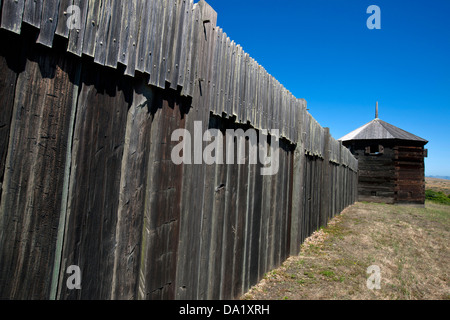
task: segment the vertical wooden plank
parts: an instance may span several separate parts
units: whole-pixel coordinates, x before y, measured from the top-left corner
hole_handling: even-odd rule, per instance
[[[137,8],[136,9],[137,0],[132,0],[130,1],[122,2],[122,14],[121,27],[119,43],[119,49],[118,62],[126,66],[127,64],[127,52],[128,44],[131,33],[131,28],[132,28],[131,24],[133,23],[132,18],[133,11],[136,12]]]
[[[213,216],[215,184],[215,177],[216,163],[208,164],[204,163],[203,198],[201,222],[200,261],[198,271],[198,299],[205,299],[210,293],[210,287],[216,284],[210,283],[207,275],[210,274],[210,269],[213,265],[210,261],[210,255],[212,243],[211,239],[213,235],[214,226],[213,224],[215,220]],[[200,102],[199,109],[204,115],[204,121],[208,124],[208,128],[215,129],[219,128],[218,118],[211,116],[209,103],[210,85],[210,81],[213,72],[212,67],[215,39],[215,27],[217,14],[205,2],[201,12],[203,28],[202,51],[203,55],[198,75],[202,79],[198,81],[199,101]],[[217,136],[212,139],[220,139]],[[216,148],[215,152],[219,152]]]
[[[179,86],[183,87],[182,94],[184,96],[184,87],[186,75],[186,69],[190,47],[192,40],[192,29],[193,25],[192,22],[193,15],[192,17],[192,12],[193,0],[186,0],[185,16],[183,26],[183,30],[181,50],[179,66],[179,74],[177,82]]]
[[[209,100],[209,81],[212,72],[211,67],[212,55],[214,40],[214,29],[216,25],[217,17],[217,13],[206,2],[202,1],[199,3],[200,9],[200,17],[201,27],[199,31],[202,34],[199,40],[199,50],[202,54],[198,61],[197,76],[199,79],[195,88],[195,93],[193,102],[197,113],[198,111],[202,116],[203,121],[207,127],[216,126],[218,124],[211,121],[208,102]],[[197,181],[203,188],[203,205],[201,208],[201,230],[199,266],[197,270],[198,288],[197,299],[203,299],[208,295],[209,287],[214,285],[205,280],[209,279],[203,275],[208,274],[211,266],[209,259],[210,254],[212,229],[213,229],[211,216],[213,208],[213,193],[216,187],[214,185],[215,179],[214,175],[215,169],[215,165],[209,165],[203,164],[203,179]]]
[[[210,275],[212,271],[209,269],[214,268],[214,263],[211,263],[211,252],[213,244],[212,240],[213,234],[213,230],[216,231],[214,224],[216,220],[213,212],[214,206],[214,195],[216,187],[215,184],[215,176],[216,164],[204,164],[205,176],[203,194],[204,192],[202,207],[202,213],[203,211],[201,222],[200,260],[197,271],[198,275],[198,287],[199,288],[198,299],[202,300],[206,299],[210,293],[210,288],[216,284],[210,282]],[[214,129],[218,127],[218,117],[211,117],[209,123],[209,127]],[[218,138],[217,136],[212,139]]]
[[[86,29],[84,33],[83,46],[83,50],[82,48],[83,53],[93,58],[95,54],[96,44],[97,32],[101,24],[101,6],[98,6],[97,0],[89,0],[87,17],[86,22]]]
[[[231,59],[231,55],[230,46],[231,41],[229,37],[227,35],[224,50],[224,60],[222,72],[223,72],[221,93],[220,108],[224,114],[226,114],[229,119],[230,115],[227,104],[229,84],[230,73],[229,72],[229,67]]]
[[[286,110],[287,110],[286,106],[287,102],[286,103],[287,94],[287,90],[281,86],[280,87],[280,104],[278,107],[279,111],[278,116],[279,125],[280,129],[280,134],[282,137],[286,137],[286,129],[285,122]]]
[[[245,224],[246,228],[244,234],[245,239],[244,250],[243,275],[242,292],[247,292],[250,287],[251,265],[252,240],[254,229],[253,231],[254,210],[255,186],[256,164],[252,164],[249,160],[246,164],[248,167],[247,171],[248,173],[247,178],[248,183],[247,194],[246,208],[245,219]],[[256,147],[258,146],[251,143],[257,143],[257,141],[254,142],[249,139],[248,144],[249,148]]]
[[[4,0],[2,7],[1,28],[11,31],[15,33],[20,34],[23,15],[24,10],[24,6],[25,0]]]
[[[44,45],[48,47],[52,47],[54,35],[56,30],[59,11],[59,0],[44,0],[43,4],[39,36],[36,42]]]
[[[268,107],[267,98],[268,88],[267,79],[268,75],[265,69],[263,67],[262,76],[263,77],[262,82],[261,91],[262,95],[260,100],[262,112],[261,110],[261,129],[266,129],[268,128],[267,119],[267,113]]]
[[[81,18],[80,24],[80,28],[75,28],[70,30],[68,47],[68,51],[78,56],[81,56],[83,51],[84,36],[85,34],[87,24],[89,24],[89,21],[86,21],[88,12],[88,8],[89,2],[81,0],[74,0],[74,4],[80,8],[80,15],[81,13],[80,20]]]
[[[278,173],[282,176],[280,178],[282,181],[282,189],[280,203],[281,210],[280,215],[281,213],[280,221],[281,219],[279,234],[279,256],[277,257],[278,261],[277,265],[281,265],[281,264],[286,258],[286,232],[289,216],[287,208],[287,204],[289,188],[288,174],[289,170],[289,142],[286,140],[281,140],[279,145],[284,144],[284,147],[280,148],[280,156],[283,160],[283,170]]]
[[[253,218],[251,222],[251,227],[252,229],[250,242],[249,247],[249,251],[250,255],[249,260],[249,286],[255,285],[262,275],[260,272],[260,244],[262,224],[266,222],[261,220],[262,215],[263,183],[263,177],[260,173],[261,165],[259,161],[255,167],[254,165],[255,173],[254,191],[253,212]]]
[[[0,114],[0,184],[3,184],[4,173],[9,141],[12,118],[12,114],[14,105],[14,98],[16,90],[16,84],[19,72],[23,70],[25,61],[24,53],[19,51],[22,45],[18,37],[6,30],[0,30],[0,36],[2,40],[9,44],[8,46],[0,46],[0,69],[2,72],[0,75],[0,103],[2,110]],[[0,201],[1,199],[1,191],[0,193]]]
[[[183,165],[175,165],[171,159],[171,151],[178,142],[170,141],[173,130],[183,127],[186,119],[183,107],[180,103],[179,98],[172,96],[170,92],[160,90],[156,102],[152,107],[156,112],[152,120],[151,141],[148,165],[149,172],[147,182],[147,189],[145,199],[146,204],[143,229],[142,254],[140,272],[140,281],[138,293],[140,299],[175,299],[177,290],[176,282],[178,250],[180,241],[182,185]],[[200,234],[196,234],[197,239]]]
[[[232,46],[231,41],[229,37],[227,37],[226,48],[225,47],[226,53],[225,74],[225,78],[223,94],[223,106],[222,108],[229,118],[230,117],[232,116],[232,112],[230,107],[229,98],[229,91],[231,79],[231,75],[230,71],[232,58]]]
[[[225,32],[223,36],[223,37],[221,53],[222,57],[220,61],[221,61],[220,68],[220,73],[218,93],[219,93],[218,98],[217,107],[220,114],[226,113],[226,110],[224,108],[224,100],[225,90],[227,75],[226,69],[228,56],[227,47],[229,42],[229,38]]]
[[[300,117],[296,122],[295,125],[299,128],[296,141],[297,141],[296,147],[293,153],[293,166],[292,189],[292,209],[290,245],[291,243],[290,254],[293,255],[297,255],[300,250],[300,245],[302,241],[302,231],[304,212],[304,196],[305,192],[304,185],[304,167],[305,169],[303,138],[302,139],[303,125]]]
[[[164,89],[166,80],[167,66],[170,52],[173,46],[174,36],[173,23],[175,6],[174,3],[175,0],[165,0],[165,16],[164,25],[161,53],[159,72],[158,81],[158,86]]]
[[[233,40],[232,45],[232,49],[231,53],[232,55],[230,67],[230,73],[231,73],[230,77],[229,96],[228,96],[230,108],[230,112],[233,117],[237,117],[236,106],[236,101],[235,97],[236,85],[235,79],[236,77],[235,73],[236,71],[236,67],[238,59],[238,45]]]
[[[330,171],[329,173],[330,165],[330,141],[331,137],[329,128],[324,128],[324,144],[322,174],[322,182],[321,205],[321,209],[319,223],[320,226],[326,226],[328,222],[329,213],[330,207],[330,198],[331,196],[329,187],[330,183]]]
[[[201,294],[199,286],[199,277],[203,276],[198,273],[198,268],[200,261],[201,235],[203,215],[208,213],[202,212],[202,207],[204,192],[205,168],[203,164],[184,164],[182,203],[181,212],[184,212],[181,218],[179,250],[177,265],[176,294],[176,299],[195,299]],[[194,42],[198,47],[192,49],[191,53],[199,52],[199,54],[195,59],[197,63],[191,65],[197,67],[198,77],[205,77],[208,71],[207,61],[209,53],[207,51],[208,46],[203,35],[205,31],[202,21],[210,20],[211,24],[207,23],[207,35],[212,33],[212,29],[215,25],[217,16],[210,6],[203,1],[200,2],[194,6],[195,20],[196,24],[195,27]],[[192,108],[187,115],[186,124],[186,128],[189,132],[194,133],[201,134],[206,131],[209,121],[209,111],[205,111],[206,99],[202,98],[199,85],[193,86]],[[196,153],[197,148],[194,145],[194,162],[198,161],[197,157],[202,155]],[[203,143],[198,147],[202,150]]]
[[[251,90],[252,72],[252,59],[249,55],[247,58],[245,80],[246,78],[245,85],[245,103],[246,111],[247,109],[245,120],[244,118],[245,123],[253,123],[252,119],[253,115],[251,107],[251,95],[250,88]]]
[[[227,97],[227,102],[226,100],[228,113],[230,117],[234,117],[235,116],[234,107],[234,94],[233,96],[235,81],[234,83],[234,79],[235,75],[234,76],[236,61],[236,43],[233,41],[231,41],[229,51],[230,57],[228,69],[228,73],[229,73],[227,81],[228,82]]]
[[[148,52],[148,43],[151,39],[150,38],[152,35],[151,31],[151,27],[155,24],[154,19],[155,18],[154,7],[157,1],[143,1],[142,14],[140,15],[140,19],[138,37],[133,41],[136,45],[136,56],[137,56],[135,69],[141,72],[145,72],[145,67],[148,62],[147,59],[151,58]]]
[[[252,74],[251,93],[252,91],[251,98],[251,107],[253,110],[253,118],[251,123],[252,123],[254,127],[259,128],[259,121],[258,116],[259,112],[258,107],[258,101],[257,103],[258,95],[257,90],[259,83],[259,67],[256,61],[257,60],[252,59]]]
[[[108,45],[108,36],[112,27],[112,14],[113,6],[116,1],[112,0],[105,0],[102,5],[99,17],[99,24],[96,35],[95,44],[95,49],[94,62],[101,65],[105,65]]]
[[[226,191],[229,186],[227,186],[227,170],[228,166],[223,162],[222,164],[216,164],[214,190],[214,200],[212,214],[211,246],[210,247],[209,257],[210,265],[208,271],[208,293],[207,298],[216,300],[220,299],[221,294],[222,278],[221,272],[222,268],[222,250],[224,231],[225,208],[226,204]],[[223,118],[215,117],[217,120],[217,128],[220,129],[223,134],[222,140],[223,146],[223,152],[220,156],[224,157],[226,154],[226,148],[225,121]]]
[[[111,299],[114,273],[117,217],[119,203],[121,172],[128,111],[133,99],[133,83],[122,77],[118,71],[102,67],[95,63],[85,63],[81,78],[82,84],[78,101],[74,133],[70,183],[68,195],[68,209],[62,260],[59,299]],[[77,265],[81,268],[83,282],[81,290],[69,290],[65,285],[64,271],[71,265]]]
[[[234,259],[234,255],[237,227],[236,223],[237,211],[237,198],[238,180],[237,149],[233,137],[228,136],[226,137],[227,147],[227,155],[233,147],[234,159],[233,164],[227,163],[227,186],[225,198],[224,227],[222,250],[222,257],[223,255],[221,275],[222,280],[221,285],[221,300],[228,299],[232,299],[233,291]],[[226,127],[232,129],[236,129],[236,125]]]
[[[189,53],[187,55],[184,84],[182,94],[184,93],[190,97],[193,93],[195,84],[194,83],[197,70],[198,60],[198,56],[199,38],[200,40],[202,35],[199,31],[203,24],[200,20],[200,13],[199,9],[198,4],[194,4],[192,8],[192,20],[191,41],[189,49]]]
[[[247,222],[246,218],[247,214],[248,186],[249,180],[248,182],[249,145],[249,141],[244,136],[242,142],[245,146],[245,155],[236,155],[243,160],[242,164],[238,164],[236,173],[237,179],[236,208],[236,219],[234,223],[234,245],[233,278],[233,284],[231,297],[235,299],[240,297],[243,293],[244,278],[245,244],[245,232],[247,228]],[[244,125],[242,129],[247,129]]]
[[[234,66],[234,72],[233,70],[234,76],[234,80],[233,78],[234,86],[233,84],[234,89],[233,90],[234,101],[233,103],[234,105],[233,110],[234,108],[234,113],[236,113],[236,120],[240,122],[241,116],[241,105],[240,92],[239,94],[240,88],[240,83],[241,79],[240,75],[241,71],[242,49],[242,48],[239,44],[236,49],[236,58]]]
[[[37,28],[40,28],[41,19],[42,5],[43,0],[26,0],[24,6],[23,18],[23,22],[25,22]],[[66,2],[68,1],[72,1],[70,0],[66,0]]]
[[[185,10],[186,12],[186,0],[175,0],[176,11],[176,15],[173,20],[174,24],[173,23],[174,34],[173,45],[170,51],[169,50],[170,55],[169,59],[168,70],[166,77],[166,81],[170,82],[170,88],[176,90],[177,88],[177,80],[180,72],[179,67],[181,55],[182,45],[182,37],[183,33],[184,21],[186,17]]]
[[[210,81],[209,107],[210,111],[217,115],[218,114],[215,101],[216,101],[217,84],[218,74],[219,74],[217,66],[220,55],[221,42],[221,38],[222,34],[220,27],[216,27],[214,30],[214,38],[213,53],[211,69],[212,72]]]
[[[123,58],[124,63],[127,67],[125,71],[125,75],[134,77],[135,74],[136,62],[138,58],[137,53],[137,43],[139,40],[139,32],[140,28],[139,24],[143,10],[144,0],[138,0],[137,2],[131,1],[132,6],[129,8],[130,12],[130,24],[128,38],[121,39],[121,43],[123,43],[123,48],[120,49],[121,55]],[[126,35],[123,32],[122,35]]]
[[[22,58],[22,53],[26,54],[26,65],[14,67],[19,74],[15,86],[15,92],[11,95],[14,99],[11,121],[7,156],[4,165],[5,169],[3,177],[0,213],[0,297],[4,299],[49,299],[56,243],[61,206],[68,135],[77,62],[65,57],[64,53],[31,44],[34,39],[26,38],[19,44],[11,47],[9,53]],[[8,113],[8,98],[2,97],[6,105],[2,105],[3,111]],[[8,73],[6,68],[2,74],[2,78]],[[11,57],[9,63],[16,59]]]
[[[111,25],[108,31],[107,46],[105,65],[109,67],[116,68],[118,60],[120,43],[120,38],[122,15],[122,3],[119,1],[113,1],[111,8]]]
[[[67,10],[70,6],[74,4],[74,0],[60,0],[60,4],[58,16],[57,26],[55,31],[55,35],[56,34],[65,38],[68,38],[70,29],[67,26],[68,17],[70,17],[72,13],[67,12]],[[39,24],[35,26],[39,28],[40,24],[40,20],[41,13],[37,14],[37,7],[40,6],[39,11],[42,10],[42,6],[43,0],[26,0],[25,7],[26,8],[28,4],[31,7],[35,10],[36,16],[39,20],[35,22]],[[24,22],[25,20],[25,12],[24,14]],[[27,11],[27,9],[24,10]]]
[[[294,167],[294,146],[293,144],[290,152],[289,159],[290,162],[289,167],[290,169],[288,177],[289,181],[289,187],[288,200],[287,204],[288,208],[287,207],[289,217],[288,218],[288,222],[286,230],[286,236],[287,240],[286,249],[286,258],[290,256],[292,251],[292,247],[296,247],[296,244],[291,242],[291,232],[293,223],[292,218],[294,213],[292,204],[294,200],[294,174],[295,176]]]
[[[253,105],[255,110],[255,114],[254,125],[258,130],[261,129],[261,105],[260,101],[261,97],[261,67],[255,60],[255,75],[254,92],[254,96]]]
[[[246,94],[247,77],[248,67],[249,56],[248,53],[244,53],[243,59],[241,60],[240,81],[240,94],[239,92],[242,114],[240,122],[242,123],[246,123],[247,115]]]
[[[141,262],[142,240],[144,220],[144,215],[146,211],[147,195],[148,186],[147,181],[150,169],[154,164],[150,162],[152,137],[151,132],[154,115],[150,110],[155,109],[156,92],[147,86],[143,78],[138,78],[133,81],[134,89],[133,102],[128,111],[123,156],[121,167],[120,187],[116,229],[115,233],[117,245],[114,250],[114,265],[112,281],[112,299],[127,300],[134,300],[138,298],[138,289],[139,269]]]

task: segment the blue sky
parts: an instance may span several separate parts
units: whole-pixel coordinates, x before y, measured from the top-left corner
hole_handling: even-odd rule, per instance
[[[429,156],[426,160],[426,175],[450,175],[450,124],[450,0],[414,0],[410,1],[390,0],[295,0],[275,1],[257,0],[208,0],[218,14],[218,25],[237,43],[298,98],[306,99],[311,114],[325,127],[329,127],[333,136],[337,139],[373,119],[376,101],[379,105],[381,119],[428,140]],[[381,10],[381,30],[369,30],[365,23],[370,16],[366,11],[370,5],[377,5]]]

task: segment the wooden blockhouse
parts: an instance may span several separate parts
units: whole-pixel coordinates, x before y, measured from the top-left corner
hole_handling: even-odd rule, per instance
[[[380,202],[392,204],[410,204],[423,205],[425,201],[424,159],[427,155],[427,151],[424,147],[428,141],[388,123],[378,118],[378,105],[377,107],[376,118],[368,123],[339,139],[352,153],[358,160],[359,166],[358,189],[358,201]]]

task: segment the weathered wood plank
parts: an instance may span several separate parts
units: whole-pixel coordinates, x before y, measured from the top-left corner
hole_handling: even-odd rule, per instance
[[[252,72],[252,60],[250,56],[248,56],[247,59],[246,64],[245,85],[245,93],[244,97],[246,113],[246,116],[244,120],[247,125],[247,123],[249,124],[253,123],[251,119],[252,119],[253,113],[252,115],[251,100],[251,95],[250,88],[251,90]]]
[[[147,191],[150,187],[147,182],[150,169],[153,165],[149,160],[152,154],[150,149],[152,138],[151,131],[154,115],[151,111],[156,109],[155,97],[157,93],[147,86],[146,82],[139,78],[134,81],[134,90],[133,101],[128,111],[124,145],[123,158],[121,165],[121,171],[116,230],[116,239],[117,243],[114,254],[114,265],[112,281],[112,299],[127,300],[137,299],[138,295],[139,273],[141,261],[140,256],[143,249],[142,237],[143,233],[144,217],[146,210]]]
[[[200,254],[200,262],[198,268],[198,273],[202,275],[198,277],[198,283],[199,291],[198,298],[202,300],[206,299],[211,294],[210,289],[214,284],[210,282],[210,275],[212,271],[211,268],[214,268],[214,263],[211,263],[212,255],[211,257],[213,230],[216,231],[214,224],[216,222],[216,218],[213,213],[214,204],[214,196],[216,187],[215,184],[215,178],[216,165],[214,164],[205,164],[205,176],[203,194],[204,192],[202,207],[201,231]],[[209,127],[215,129],[220,125],[216,122],[220,120],[216,117],[211,117],[209,123]],[[211,138],[214,139],[218,139],[218,135]]]
[[[249,285],[251,286],[257,283],[257,282],[263,275],[260,271],[260,241],[262,226],[265,222],[261,220],[262,215],[263,193],[263,176],[260,174],[261,164],[259,161],[255,168],[254,196],[253,207],[253,213],[251,238],[249,248],[250,255],[249,268]]]
[[[140,16],[139,31],[137,37],[134,41],[136,48],[136,53],[137,57],[135,69],[143,73],[150,57],[148,49],[150,48],[148,42],[151,42],[152,32],[151,28],[157,23],[154,20],[156,16],[154,10],[156,1],[143,1],[142,13]]]
[[[127,57],[128,50],[127,50],[131,34],[132,24],[134,24],[133,17],[133,10],[136,15],[137,6],[136,8],[137,0],[132,0],[130,1],[122,2],[122,12],[121,29],[119,43],[119,49],[118,62],[126,66],[127,66],[128,56]]]
[[[214,196],[212,209],[211,211],[212,217],[211,242],[209,254],[208,285],[207,298],[216,300],[220,299],[221,289],[222,251],[224,226],[225,208],[226,198],[225,198],[227,186],[227,165],[223,163],[216,163],[215,168]],[[215,127],[222,132],[223,153],[217,155],[223,158],[226,154],[226,149],[225,122],[223,118],[215,117],[216,124]]]
[[[186,75],[186,70],[190,48],[192,36],[192,26],[193,28],[192,14],[193,0],[186,0],[185,16],[183,26],[182,45],[181,50],[179,67],[178,86],[182,86],[182,95],[186,95],[185,92],[184,87]]]
[[[36,42],[44,45],[48,47],[52,47],[54,35],[56,30],[59,11],[59,0],[44,0],[43,4],[40,28],[40,32],[38,38]]]
[[[220,68],[219,80],[218,95],[217,107],[220,114],[226,113],[226,111],[224,107],[224,102],[225,90],[227,75],[226,69],[227,65],[227,60],[228,56],[227,47],[229,42],[229,38],[226,33],[224,33],[223,38],[221,51]]]
[[[96,45],[97,31],[99,30],[101,23],[101,7],[97,5],[97,0],[89,0],[88,10],[86,22],[86,28],[84,33],[83,44],[83,50],[82,48],[83,53],[91,57],[95,56]]]
[[[64,277],[60,278],[58,299],[110,299],[112,295],[115,256],[117,216],[119,207],[121,172],[128,111],[133,99],[132,83],[123,77],[116,70],[102,67],[95,63],[84,64],[81,80],[82,84],[78,101],[74,133],[70,184],[68,198],[67,228],[65,235],[61,269],[63,273],[71,265],[78,265],[82,271],[83,281],[81,290],[69,290],[65,285]]]
[[[55,32],[56,34],[65,38],[68,38],[70,30],[68,27],[68,18],[72,16],[75,12],[72,10],[68,12],[69,7],[74,4],[74,0],[60,0],[60,2],[57,25]],[[31,10],[36,10],[35,12],[37,15],[37,6],[41,7],[38,11],[42,10],[42,6],[43,0],[26,0],[25,7],[26,9],[27,5],[34,8]],[[39,17],[39,22],[36,21],[39,25],[35,25],[36,27],[40,27],[40,12],[39,12],[38,16],[35,17]],[[24,22],[25,20],[25,11],[24,13]],[[74,23],[77,20],[73,20]],[[83,20],[83,24],[85,23]],[[27,3],[30,2],[30,4]]]
[[[237,156],[243,162],[238,162],[236,174],[237,181],[236,190],[236,206],[235,210],[236,214],[236,219],[233,224],[234,228],[233,233],[235,238],[234,243],[233,272],[231,297],[234,298],[240,297],[243,293],[244,277],[245,245],[247,224],[247,211],[248,189],[249,179],[248,181],[249,145],[249,140],[242,136],[242,142],[245,146],[245,154],[238,153]],[[240,127],[245,131],[248,128],[245,126]]]
[[[230,117],[234,117],[235,115],[234,104],[234,87],[235,83],[234,80],[234,76],[236,61],[236,51],[237,47],[235,42],[231,41],[229,50],[230,58],[229,62],[228,71],[229,74],[227,80],[228,84],[227,95],[227,99],[226,101],[228,113]]]
[[[238,119],[238,114],[239,116],[238,109],[239,111],[238,104],[238,100],[236,97],[236,93],[238,89],[237,86],[237,74],[239,63],[239,47],[240,47],[237,43],[233,43],[233,55],[231,64],[230,68],[231,76],[230,82],[231,80],[230,91],[230,99],[231,111],[232,115]]]
[[[178,143],[170,141],[173,130],[183,127],[186,119],[183,107],[178,98],[174,98],[169,92],[159,90],[160,94],[156,98],[152,108],[155,112],[152,124],[148,170],[147,192],[144,200],[146,204],[143,229],[142,254],[140,273],[139,299],[175,299],[178,288],[176,284],[178,250],[180,241],[180,219],[181,212],[183,165],[175,165],[171,159],[171,150]]]
[[[179,67],[182,47],[182,38],[183,32],[184,22],[186,15],[185,13],[186,9],[186,0],[176,0],[175,3],[176,8],[175,15],[173,22],[173,31],[174,33],[173,44],[169,52],[170,56],[169,57],[168,68],[166,76],[166,81],[170,83],[170,88],[176,90],[177,88],[177,81],[180,71]]]
[[[173,46],[174,36],[173,24],[174,14],[174,10],[176,10],[176,6],[174,4],[174,0],[165,0],[165,14],[163,36],[161,44],[161,54],[159,71],[158,80],[158,87],[165,89],[165,87],[168,59],[169,59],[170,52]]]
[[[188,58],[186,64],[184,91],[189,97],[193,94],[196,80],[196,74],[198,66],[199,61],[198,60],[199,46],[200,40],[203,34],[199,30],[203,30],[203,24],[201,20],[200,11],[198,4],[194,4],[193,8],[192,19],[192,30],[191,45],[189,51]]]
[[[237,44],[236,61],[235,59],[234,74],[234,88],[233,92],[234,96],[234,111],[236,114],[236,119],[239,123],[240,122],[242,117],[241,110],[240,90],[240,79],[241,61],[243,58],[243,51],[241,46]]]
[[[0,114],[0,183],[2,184],[3,180],[9,141],[13,109],[14,105],[14,95],[16,91],[16,83],[18,74],[23,68],[24,59],[23,54],[17,49],[21,47],[21,44],[17,37],[5,30],[0,30],[0,38],[10,45],[6,46],[0,46],[0,70],[2,70],[2,74],[0,76],[0,104],[2,107],[2,111]],[[15,48],[15,50],[11,50],[11,48]],[[0,201],[1,199],[1,191],[0,193]]]
[[[26,57],[26,64],[13,66],[13,71],[19,73],[14,89],[14,106],[12,111],[8,149],[3,179],[0,212],[0,249],[0,297],[4,299],[49,299],[62,197],[66,158],[66,152],[72,105],[72,99],[77,63],[60,52],[51,51],[44,47],[30,44],[34,39],[26,37],[20,45],[8,47],[9,53],[22,58]],[[2,105],[3,111],[8,112],[8,104]],[[16,58],[10,57],[8,62],[13,62]],[[6,67],[1,77],[8,73]],[[8,99],[1,99],[7,104]]]
[[[227,145],[226,149],[227,157],[232,149],[234,156],[232,165],[228,160],[227,163],[227,176],[225,201],[224,224],[224,235],[222,247],[222,266],[221,299],[232,299],[233,289],[233,277],[234,255],[236,236],[235,236],[237,225],[236,227],[237,208],[236,210],[238,182],[237,175],[238,170],[237,159],[237,150],[234,138],[227,136],[226,141]],[[232,129],[236,129],[236,125],[226,127]]]
[[[229,98],[229,94],[231,78],[230,67],[231,69],[232,53],[232,47],[231,40],[228,36],[227,38],[225,50],[226,50],[225,76],[226,74],[223,90],[223,109],[229,118],[230,117],[232,116],[232,112],[230,107]]]
[[[81,0],[74,0],[74,4],[80,8],[80,15],[79,28],[75,27],[70,30],[68,47],[68,51],[78,56],[81,56],[83,52],[84,34],[85,36],[86,26],[88,22],[86,21],[88,13],[88,8],[89,2]]]
[[[25,0],[5,0],[2,6],[1,28],[6,29],[15,33],[20,34],[23,16],[24,6]]]
[[[219,27],[214,27],[214,42],[212,55],[211,70],[210,87],[209,85],[210,90],[209,97],[209,110],[214,114],[218,115],[216,103],[217,91],[217,85],[219,73],[218,68],[218,63],[220,56],[221,43],[223,34]]]
[[[106,0],[102,5],[101,11],[99,17],[99,24],[96,35],[95,42],[95,49],[94,62],[101,65],[105,65],[107,53],[107,50],[109,45],[108,40],[109,42],[108,36],[111,32],[111,28],[113,28],[112,23],[113,6],[116,1],[110,0]]]
[[[120,38],[122,15],[122,3],[119,1],[114,1],[111,7],[111,17],[110,23],[111,25],[109,29],[107,40],[107,48],[105,62],[105,66],[116,68],[118,60],[120,44]]]
[[[26,0],[24,5],[23,18],[22,18],[24,23],[25,22],[37,28],[40,28],[41,21],[42,5],[43,1],[41,0]],[[69,1],[71,0],[65,0],[67,1],[65,2]]]
[[[137,44],[139,40],[139,32],[140,28],[139,24],[143,11],[142,9],[144,4],[143,0],[138,0],[137,3],[132,2],[132,7],[128,8],[131,11],[130,16],[130,22],[128,39],[121,40],[121,43],[123,43],[123,48],[120,49],[121,54],[124,58],[124,64],[127,66],[124,74],[130,76],[134,77],[136,68],[136,63],[138,58],[137,49]]]

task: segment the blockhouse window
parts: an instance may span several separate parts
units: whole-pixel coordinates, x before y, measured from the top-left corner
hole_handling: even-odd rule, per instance
[[[384,153],[384,147],[381,145],[377,144],[373,144],[371,145],[366,147],[365,152],[366,155],[380,155]]]

